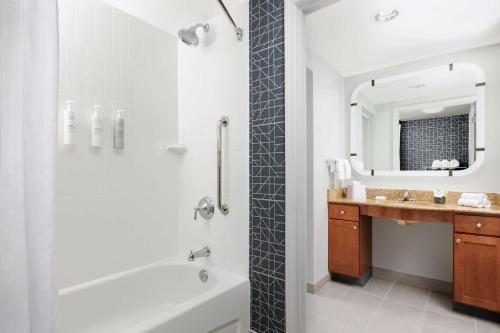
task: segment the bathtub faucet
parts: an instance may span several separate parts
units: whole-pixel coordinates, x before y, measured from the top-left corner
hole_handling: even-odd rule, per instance
[[[194,252],[191,250],[189,255],[188,258],[189,261],[193,261],[197,258],[202,257],[209,257],[211,254],[211,249],[207,246],[204,247],[204,248],[198,251],[194,251]]]

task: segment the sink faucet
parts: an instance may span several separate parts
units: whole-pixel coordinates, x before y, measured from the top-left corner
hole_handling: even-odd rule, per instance
[[[211,249],[207,246],[206,246],[200,250],[194,252],[191,250],[189,255],[188,258],[189,261],[193,261],[197,258],[202,257],[209,257],[211,254]]]
[[[408,190],[404,190],[401,200],[402,201],[409,201],[410,194]]]

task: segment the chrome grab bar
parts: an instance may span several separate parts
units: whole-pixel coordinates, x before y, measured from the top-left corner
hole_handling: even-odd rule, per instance
[[[229,118],[226,116],[222,116],[218,123],[217,147],[217,188],[218,208],[223,215],[227,215],[229,211],[229,208],[227,204],[222,203],[222,127],[227,127],[229,123]]]

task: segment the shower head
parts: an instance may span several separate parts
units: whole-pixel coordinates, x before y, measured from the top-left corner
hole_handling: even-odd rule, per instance
[[[189,46],[195,47],[199,45],[199,39],[196,33],[196,30],[200,27],[202,27],[205,32],[209,32],[209,25],[207,24],[197,24],[193,26],[191,26],[191,27],[179,30],[178,35],[182,42]]]

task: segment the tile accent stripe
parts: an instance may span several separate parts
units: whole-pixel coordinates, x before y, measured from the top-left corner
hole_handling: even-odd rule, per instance
[[[259,333],[285,333],[285,130],[284,37],[284,0],[250,0],[250,114],[250,263],[251,303],[251,329]]]

